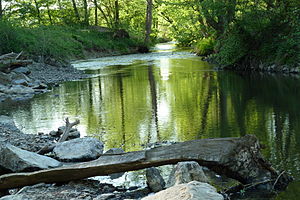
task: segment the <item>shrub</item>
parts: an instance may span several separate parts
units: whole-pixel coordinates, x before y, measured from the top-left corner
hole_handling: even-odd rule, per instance
[[[212,54],[214,51],[215,44],[215,40],[211,38],[204,38],[200,40],[196,43],[195,48],[195,50],[196,54],[202,56],[206,56]]]

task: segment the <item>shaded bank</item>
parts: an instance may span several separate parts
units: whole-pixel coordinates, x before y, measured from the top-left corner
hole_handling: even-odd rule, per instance
[[[23,51],[29,57],[34,59],[35,61],[44,62],[48,64],[58,64],[54,62],[62,62],[74,59],[81,59],[93,57],[98,57],[110,55],[115,55],[132,53],[138,51],[140,44],[136,39],[117,34],[119,32],[108,29],[104,30],[93,27],[75,26],[40,26],[32,28],[21,27],[5,21],[0,21],[0,54]]]

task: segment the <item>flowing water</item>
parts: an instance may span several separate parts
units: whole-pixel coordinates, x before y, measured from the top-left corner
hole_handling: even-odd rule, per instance
[[[82,121],[78,127],[81,133],[98,138],[105,143],[105,148],[122,147],[125,151],[141,150],[145,144],[160,141],[183,141],[206,138],[242,136],[246,134],[255,134],[267,148],[263,152],[266,158],[277,168],[289,171],[296,179],[285,192],[279,194],[275,199],[298,199],[297,193],[300,192],[300,102],[300,79],[296,77],[253,73],[249,74],[223,71],[215,71],[212,66],[187,51],[178,50],[171,44],[159,44],[151,54],[143,54],[109,57],[86,61],[76,61],[74,66],[94,76],[88,79],[63,83],[59,87],[53,88],[50,93],[39,95],[30,101],[6,104],[0,104],[0,114],[7,114],[13,117],[19,127],[26,133],[49,132],[64,124],[63,119],[68,116],[73,120],[77,118]]]

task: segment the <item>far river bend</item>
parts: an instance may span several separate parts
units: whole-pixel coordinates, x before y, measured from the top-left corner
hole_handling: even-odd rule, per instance
[[[122,147],[125,151],[140,150],[144,144],[159,141],[183,141],[206,138],[223,137],[235,137],[254,133],[267,148],[263,152],[265,157],[278,169],[284,169],[290,172],[296,179],[285,192],[279,194],[275,199],[282,200],[299,200],[300,186],[300,82],[299,77],[256,73],[248,74],[224,71],[215,71],[212,66],[187,51],[175,49],[174,44],[157,44],[152,53],[109,57],[75,62],[74,67],[93,75],[93,78],[77,81],[65,82],[48,93],[36,96],[30,101],[7,105],[0,103],[0,114],[6,114],[13,117],[17,125],[25,133],[49,132],[64,124],[63,119],[68,116],[73,120],[78,118],[81,122],[78,128],[83,134],[98,138],[105,143],[105,148]]]

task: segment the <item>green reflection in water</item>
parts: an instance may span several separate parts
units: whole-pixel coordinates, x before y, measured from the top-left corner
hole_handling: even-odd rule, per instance
[[[242,74],[230,72],[218,72],[211,70],[211,66],[195,57],[191,57],[184,59],[171,59],[163,57],[154,61],[139,62],[135,64],[123,66],[112,66],[86,72],[98,75],[96,77],[85,80],[64,83],[50,93],[40,95],[27,103],[10,106],[1,104],[1,113],[8,113],[13,116],[19,126],[23,126],[25,132],[35,133],[39,131],[48,132],[63,124],[63,117],[79,118],[81,120],[80,131],[89,135],[96,137],[105,142],[106,149],[114,147],[121,147],[127,151],[140,150],[142,144],[164,140],[183,141],[205,138],[241,136],[247,134],[255,134],[267,147],[264,151],[265,156],[278,168],[289,170],[299,181],[300,127],[300,103],[300,81],[296,78],[271,75],[249,74]],[[287,191],[279,195],[276,199],[296,199],[296,194],[300,182],[294,182]]]

